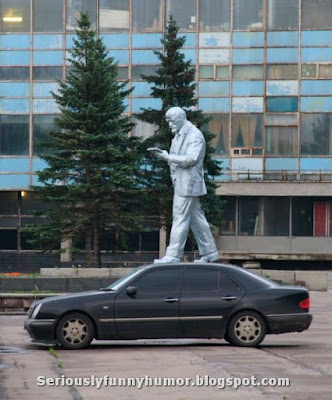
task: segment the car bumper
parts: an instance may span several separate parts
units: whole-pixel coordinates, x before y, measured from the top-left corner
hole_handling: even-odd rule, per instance
[[[312,315],[308,313],[302,313],[300,314],[282,314],[268,315],[267,318],[269,325],[270,329],[270,333],[275,334],[279,333],[294,332],[300,332],[308,329],[312,321]]]
[[[54,331],[56,320],[54,319],[41,320],[35,319],[27,319],[24,324],[24,328],[26,329],[30,336],[34,341],[38,341],[50,343],[54,343]]]

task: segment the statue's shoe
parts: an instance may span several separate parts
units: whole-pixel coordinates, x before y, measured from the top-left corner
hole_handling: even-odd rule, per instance
[[[218,252],[216,251],[211,253],[210,253],[201,257],[201,258],[194,261],[195,262],[212,262],[216,261],[220,258]]]
[[[175,263],[180,262],[181,259],[180,258],[166,255],[160,259],[156,259],[154,260],[154,264],[167,263]]]

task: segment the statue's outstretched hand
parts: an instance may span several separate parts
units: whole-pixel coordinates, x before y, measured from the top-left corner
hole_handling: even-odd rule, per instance
[[[147,150],[151,152],[154,156],[163,160],[168,161],[169,159],[169,155],[167,151],[155,147],[153,148],[148,148]]]

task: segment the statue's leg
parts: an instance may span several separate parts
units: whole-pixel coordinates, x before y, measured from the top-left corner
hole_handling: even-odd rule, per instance
[[[192,206],[191,222],[190,226],[192,230],[196,240],[198,247],[200,255],[205,255],[217,252],[217,250],[209,224],[205,216],[205,214],[201,207],[200,202],[198,197],[196,197],[193,207]]]
[[[179,196],[175,194],[173,201],[173,221],[170,236],[170,242],[167,248],[166,253],[167,256],[182,258],[186,241],[188,235],[190,223],[190,218],[192,213],[193,201],[195,198],[188,196]]]

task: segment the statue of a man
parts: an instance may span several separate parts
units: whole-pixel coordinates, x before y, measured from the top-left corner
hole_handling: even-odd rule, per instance
[[[199,129],[186,119],[186,114],[184,110],[178,107],[172,107],[167,111],[165,116],[171,130],[174,135],[169,153],[165,150],[154,148],[149,149],[155,156],[168,162],[174,189],[173,210],[173,220],[169,245],[163,258],[154,260],[154,263],[170,263],[179,262],[183,256],[184,249],[190,226],[195,237],[201,257],[198,261],[203,262],[212,262],[219,259],[219,255],[210,228],[200,204],[199,197],[207,193],[204,178],[203,162],[205,155],[205,140],[203,135]]]

